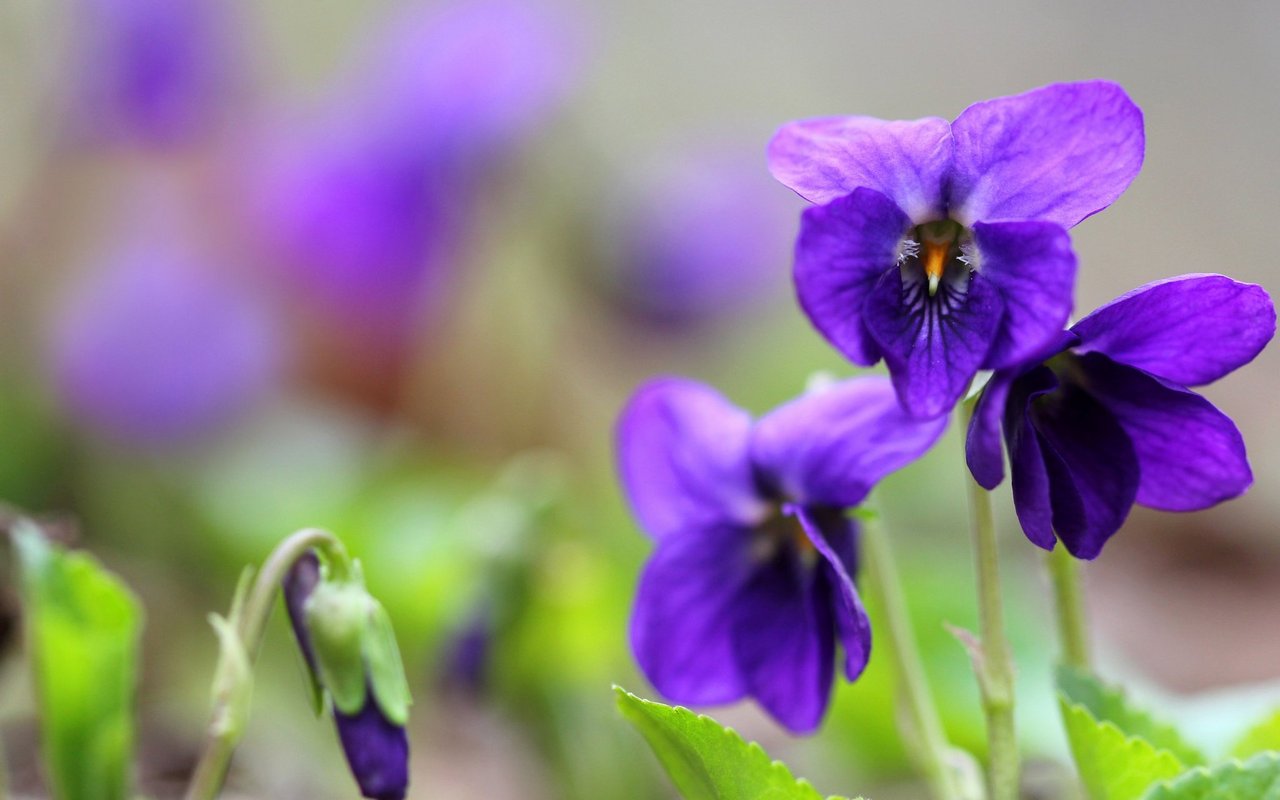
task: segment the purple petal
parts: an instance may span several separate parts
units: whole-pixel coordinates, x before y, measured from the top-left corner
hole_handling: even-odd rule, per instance
[[[819,118],[792,122],[783,126],[768,144],[769,169],[779,181],[813,203],[826,203],[860,188],[874,189],[890,198],[917,223],[944,218],[943,186],[951,161],[951,136],[948,122],[937,117],[910,121],[888,121],[867,117],[851,116]]]
[[[809,733],[818,727],[828,704],[834,676],[835,626],[832,592],[823,572],[788,545],[758,569],[738,598],[734,634],[735,654],[750,693],[778,721],[794,733]]]
[[[1088,390],[1115,416],[1134,445],[1140,471],[1137,503],[1169,511],[1190,511],[1206,508],[1243,493],[1253,482],[1241,434],[1232,421],[1207,400],[1192,391],[1165,383],[1143,372],[1116,363],[1096,352],[1079,359],[1088,377]]]
[[[357,714],[349,716],[335,710],[335,721],[348,764],[359,786],[363,797],[379,800],[402,800],[405,796],[408,784],[408,743],[405,730],[386,719],[374,699],[371,687],[365,694],[369,699]]]
[[[1101,81],[1049,85],[1023,94],[981,102],[969,107],[953,122],[954,162],[949,200],[953,217],[967,226],[979,220],[1045,220],[1068,228],[1113,203],[1133,181],[1142,166],[1145,142],[1142,113],[1119,85]]]
[[[1011,477],[1011,487],[1016,513],[1024,533],[1032,543],[1046,550],[1052,550],[1056,542],[1053,525],[1053,507],[1050,494],[1050,481],[1038,435],[1030,420],[1031,403],[1058,386],[1057,381],[1050,369],[1039,367],[1013,382],[1004,409],[1003,429],[1009,453]]]
[[[890,381],[882,377],[863,377],[846,380],[800,397],[776,409],[760,420],[751,436],[750,455],[760,479],[781,496],[798,503],[843,508],[859,504],[880,479],[921,457],[945,431],[949,419],[944,415],[930,419],[914,419],[901,408]]]
[[[1251,361],[1273,337],[1277,321],[1274,306],[1266,291],[1258,285],[1238,282],[1221,275],[1187,275],[1148,284],[1124,295],[1086,316],[1070,329],[1081,339],[1077,352],[1101,352],[1120,364],[1126,364],[1178,384],[1193,386],[1207,384]]]
[[[632,648],[638,662],[651,684],[665,697],[673,701],[693,705],[721,704],[742,698],[748,691],[733,646],[734,627],[742,606],[741,595],[758,566],[750,550],[757,534],[731,525],[681,531],[662,539],[640,578],[630,629]]]
[[[869,660],[871,645],[871,625],[855,586],[854,579],[858,564],[856,548],[858,532],[857,523],[840,511],[792,507],[788,510],[799,520],[812,544],[824,560],[823,569],[834,591],[836,628],[845,652],[845,675],[849,681],[854,681],[861,675]]]
[[[309,669],[313,676],[318,676],[317,666],[305,620],[305,606],[308,599],[321,580],[320,563],[314,551],[309,550],[299,557],[291,567],[284,580],[282,590],[285,603],[293,632]]]
[[[1084,559],[1096,558],[1105,543],[1119,528],[1127,517],[1136,497],[1138,487],[1139,465],[1131,440],[1114,416],[1083,389],[1072,383],[1063,383],[1057,391],[1039,397],[1031,406],[1030,417],[1040,437],[1050,484],[1054,530],[1072,555]]]
[[[897,271],[890,271],[874,286],[864,309],[866,325],[883,354],[900,400],[910,414],[923,418],[932,417],[949,411],[964,393],[986,356],[1001,319],[1001,300],[994,286],[980,272],[970,275],[957,282],[943,281],[936,295],[929,296],[923,272],[902,275]]]
[[[637,391],[621,415],[617,430],[618,461],[624,488],[643,529],[656,538],[701,523],[732,521],[746,524],[759,520],[764,512],[763,501],[757,496],[748,453],[750,415],[729,403],[714,390],[693,381],[671,378],[652,380]]]
[[[993,490],[1004,478],[1001,445],[1001,422],[1004,417],[1007,399],[1017,373],[1014,369],[995,373],[983,389],[976,404],[966,435],[966,462],[976,482],[988,491]]]
[[[910,222],[898,207],[881,193],[868,189],[858,189],[825,205],[810,207],[802,216],[801,228],[796,247],[794,277],[799,302],[814,325],[831,343],[855,364],[869,366],[880,360],[880,352],[864,325],[863,307],[877,279],[896,267],[899,247]]]
[[[1019,363],[1059,336],[1070,315],[1077,261],[1066,230],[1053,222],[977,223],[973,229],[979,256],[981,274],[1000,292],[1004,313],[984,367],[997,369]]]

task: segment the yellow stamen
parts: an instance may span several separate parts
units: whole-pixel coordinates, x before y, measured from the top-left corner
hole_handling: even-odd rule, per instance
[[[951,242],[936,242],[926,240],[923,244],[924,255],[921,260],[928,280],[930,297],[935,295],[943,275]]]

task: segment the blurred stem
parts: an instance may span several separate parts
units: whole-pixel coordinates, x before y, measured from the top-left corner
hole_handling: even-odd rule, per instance
[[[234,665],[230,662],[239,657],[245,658],[250,667],[255,659],[277,594],[288,572],[299,558],[313,548],[321,553],[332,574],[341,577],[349,570],[350,562],[344,546],[332,533],[318,529],[304,529],[289,536],[275,548],[255,577],[252,587],[240,608],[233,607],[231,621],[241,650],[234,654],[224,643],[216,673],[214,705],[204,747],[185,796],[186,800],[213,800],[220,792],[234,748],[243,734],[244,719],[236,712],[247,707],[247,695],[252,689],[250,673],[239,680],[224,681],[224,677],[235,673]]]
[[[966,468],[965,478],[969,491],[971,530],[975,558],[980,617],[980,641],[974,656],[986,719],[988,739],[988,779],[991,800],[1017,800],[1019,783],[1019,756],[1015,731],[1014,708],[1014,669],[1010,649],[1005,635],[997,540],[990,494],[977,483]],[[962,403],[957,414],[963,441],[977,399]]]
[[[1083,589],[1079,563],[1069,554],[1064,546],[1059,545],[1045,555],[1052,583],[1062,664],[1087,671],[1092,669],[1087,620],[1083,600]]]
[[[9,776],[7,754],[4,748],[3,737],[0,737],[0,800],[8,800],[9,794]]]
[[[916,765],[927,781],[935,800],[958,800],[960,796],[954,775],[948,764],[949,746],[927,680],[912,628],[898,570],[877,509],[872,509],[873,517],[863,520],[861,544],[883,619],[883,632],[888,636],[890,657],[899,688],[899,696],[911,728],[902,732]]]

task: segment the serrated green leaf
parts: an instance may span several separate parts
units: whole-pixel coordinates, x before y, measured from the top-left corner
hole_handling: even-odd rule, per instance
[[[1142,800],[1280,800],[1280,753],[1261,753],[1246,762],[1235,761],[1209,768],[1199,767],[1184,773],[1176,778],[1153,786],[1142,796]]]
[[[1144,709],[1134,706],[1121,689],[1104,684],[1089,673],[1061,665],[1057,671],[1057,684],[1059,689],[1070,702],[1081,705],[1099,721],[1111,722],[1129,737],[1142,738],[1157,749],[1171,751],[1186,767],[1207,764],[1205,756],[1194,746],[1185,740],[1174,726],[1156,718]]]
[[[34,525],[21,522],[13,528],[16,551],[21,568],[24,616],[41,720],[43,751],[55,798],[62,800],[121,800],[129,796],[129,779],[134,737],[133,705],[141,618],[140,605],[124,585],[89,556],[81,553],[67,553],[51,545]]]
[[[734,731],[705,716],[681,707],[674,707],[642,699],[615,686],[618,706],[623,714],[646,739],[668,774],[686,800],[822,800],[821,795],[805,780],[795,778],[784,763],[772,760],[758,744],[746,742]]]
[[[1159,749],[1140,737],[1128,736],[1110,721],[1100,721],[1083,706],[1059,696],[1064,724],[1074,760],[1084,786],[1093,800],[1136,800],[1154,782],[1178,775],[1186,769],[1183,764],[1171,751]]]
[[[1264,751],[1280,751],[1280,710],[1278,710],[1246,731],[1233,746],[1230,754],[1234,757],[1243,759]]]

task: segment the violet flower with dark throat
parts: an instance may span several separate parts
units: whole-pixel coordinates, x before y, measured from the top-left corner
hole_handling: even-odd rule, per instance
[[[1097,81],[1055,85],[971,105],[952,122],[937,118],[897,122],[857,116],[804,120],[784,125],[769,145],[769,167],[777,179],[816,205],[804,212],[796,250],[794,275],[800,303],[817,329],[852,362],[867,367],[884,358],[904,407],[917,416],[933,416],[952,409],[979,369],[999,369],[1024,360],[1060,332],[1070,315],[1076,264],[1067,229],[1114,202],[1136,176],[1144,159],[1143,115],[1118,85]]]
[[[1273,303],[1263,288],[1218,275],[1190,275],[1148,284],[1095,310],[1026,362],[996,371],[979,399],[967,435],[967,461],[977,483],[990,490],[1002,481],[1001,432],[1008,450],[1015,508],[1024,533],[1035,545],[1052,550],[1057,538],[1078,558],[1093,559],[1123,523],[1135,502],[1168,512],[1204,509],[1243,493],[1253,483],[1242,437],[1234,423],[1211,403],[1186,387],[1208,384],[1251,361],[1272,338],[1277,323]]]
[[[844,676],[854,681],[868,662],[872,633],[854,582],[858,527],[844,512],[863,501],[878,480],[923,455],[946,428],[947,417],[918,421],[903,412],[887,379],[871,377],[843,381],[789,402],[757,421],[706,386],[685,379],[657,379],[638,390],[621,416],[618,429],[618,457],[623,484],[637,519],[658,544],[641,577],[631,623],[631,643],[638,662],[655,689],[672,701],[697,706],[723,704],[751,696],[790,731],[809,732],[818,726],[826,710],[833,682],[837,638],[844,651]]]

